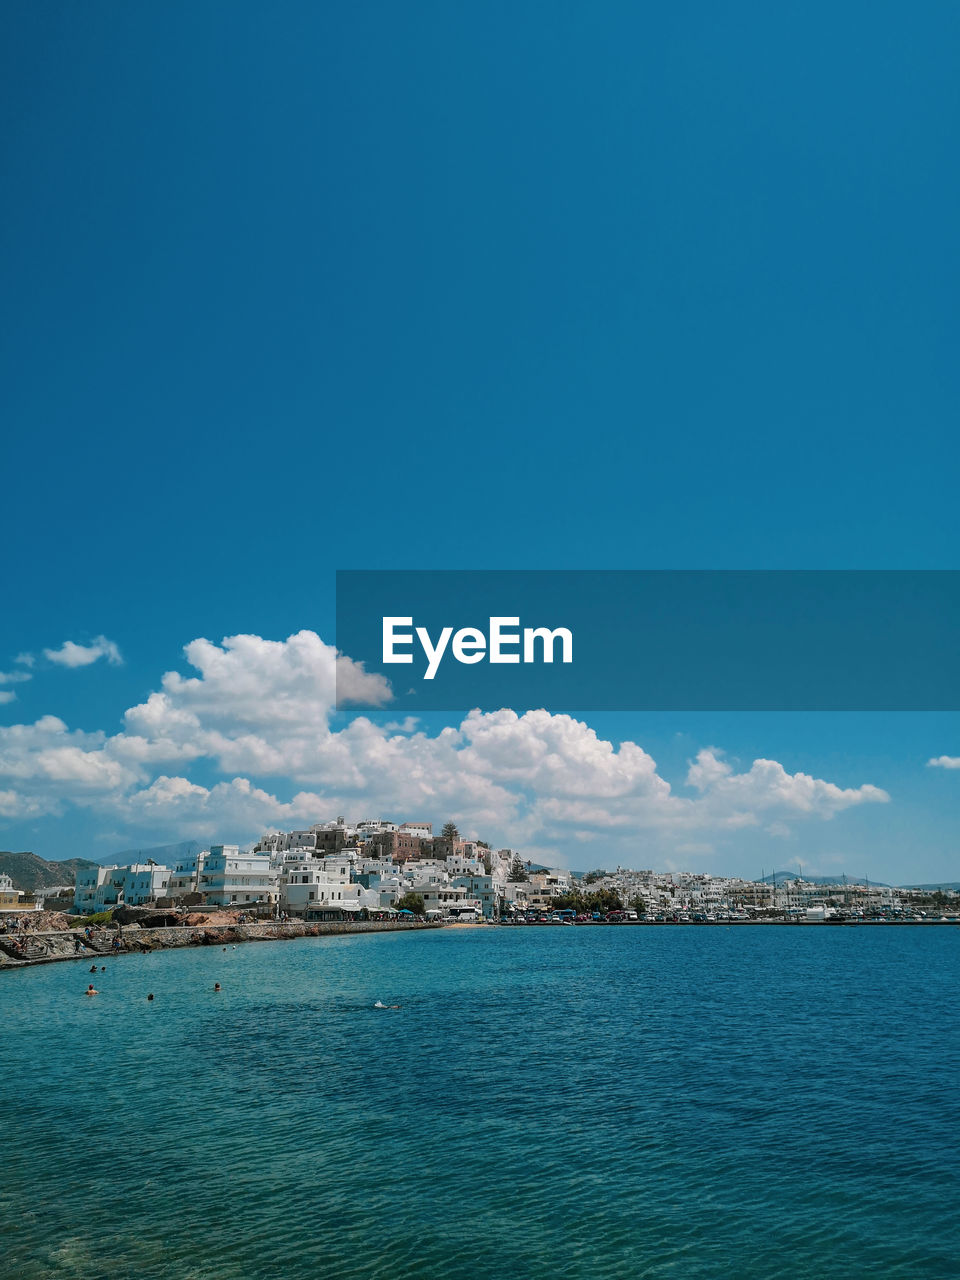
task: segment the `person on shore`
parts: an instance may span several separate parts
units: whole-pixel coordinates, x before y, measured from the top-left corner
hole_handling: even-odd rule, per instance
[[[90,996],[94,996],[100,993],[90,982],[84,995]]]

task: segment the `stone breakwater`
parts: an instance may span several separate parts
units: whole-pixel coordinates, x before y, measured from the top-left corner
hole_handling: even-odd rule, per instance
[[[63,960],[89,960],[99,957],[193,946],[234,944],[242,942],[265,942],[341,934],[411,931],[443,927],[439,922],[357,921],[307,923],[288,921],[217,925],[171,926],[148,928],[126,925],[123,930],[121,951],[117,952],[112,945],[117,935],[114,929],[97,930],[89,940],[82,930],[30,932],[19,935],[0,935],[0,970]]]

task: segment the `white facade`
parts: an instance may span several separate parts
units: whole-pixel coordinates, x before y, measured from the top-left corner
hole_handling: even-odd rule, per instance
[[[74,892],[74,910],[86,914],[99,912],[118,905],[147,905],[166,895],[171,868],[150,863],[125,866],[93,867],[78,872]]]
[[[497,914],[497,895],[492,875],[483,874],[462,876],[454,879],[453,884],[464,889],[466,897],[479,904],[484,918],[489,919],[495,918]]]
[[[280,905],[292,915],[305,915],[310,909],[325,908],[336,908],[344,911],[357,912],[364,908],[378,909],[380,905],[380,893],[351,882],[352,857],[332,856],[325,858],[310,858],[286,861],[280,883]]]
[[[236,845],[213,845],[210,850],[199,878],[199,890],[207,905],[216,906],[246,905],[256,903],[271,903],[276,902],[279,876],[272,864],[271,855],[260,853],[241,853]]]
[[[166,897],[176,900],[190,894],[199,892],[199,882],[205,862],[209,855],[209,851],[204,850],[192,855],[187,856],[179,860],[171,872],[166,891]]]

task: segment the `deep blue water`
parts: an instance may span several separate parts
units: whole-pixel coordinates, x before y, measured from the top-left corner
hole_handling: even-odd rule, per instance
[[[613,928],[476,929],[319,939],[108,958],[95,999],[84,999],[88,967],[78,961],[0,974],[0,1078],[3,1082],[0,1275],[26,1280],[54,1277],[231,1280],[252,1277],[743,1277],[946,1277],[960,1274],[956,1229],[960,1216],[960,928]],[[372,1010],[376,999],[403,1004],[399,1013]]]

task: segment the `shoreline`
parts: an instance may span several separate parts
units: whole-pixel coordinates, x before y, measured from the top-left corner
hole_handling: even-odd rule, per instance
[[[442,929],[453,931],[489,928],[491,922],[386,921],[288,922],[143,927],[124,925],[122,950],[116,951],[111,944],[116,931],[103,929],[97,939],[88,941],[81,930],[30,931],[20,935],[0,935],[0,972],[65,961],[89,961],[107,957],[114,959],[122,955],[200,946],[237,944],[243,942],[272,942],[334,935]],[[960,926],[960,921],[939,919],[902,921],[822,921],[771,919],[767,920],[574,922],[574,927],[639,927],[676,928],[684,926],[699,928],[784,927],[795,928],[872,928],[879,925],[920,928]],[[557,922],[528,922],[498,921],[496,928],[564,928]],[[78,938],[83,949],[74,950]]]
[[[683,920],[585,921],[568,922],[575,927],[650,927],[661,928],[689,926],[700,928],[722,928],[760,926],[855,928],[883,925],[901,927],[960,926],[960,919],[895,920],[830,920],[780,919],[718,920],[697,921]],[[529,921],[521,922],[500,920],[498,926],[513,928],[524,928],[565,927],[560,921]]]
[[[0,935],[0,972],[65,961],[89,961],[104,958],[116,959],[124,955],[187,947],[237,944],[241,942],[271,942],[332,935],[424,930],[444,927],[438,922],[388,921],[288,922],[282,923],[264,923],[151,927],[123,926],[123,948],[117,952],[110,945],[117,932],[104,929],[96,941],[88,941],[81,930],[56,930],[29,932],[19,935]],[[74,949],[77,938],[83,945],[81,950]],[[17,951],[17,944],[22,944],[22,954]]]

